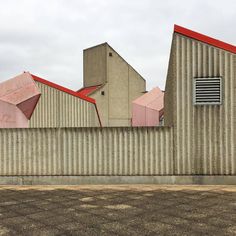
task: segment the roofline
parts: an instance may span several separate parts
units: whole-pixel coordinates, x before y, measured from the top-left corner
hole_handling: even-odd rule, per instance
[[[35,75],[31,74],[30,74],[35,81],[39,82],[56,89],[69,94],[73,96],[77,97],[81,99],[91,103],[96,104],[96,103],[95,99],[79,94],[78,93],[74,91],[59,85],[54,83],[41,78]]]
[[[94,90],[88,94],[89,96],[94,94],[94,93],[98,91],[106,85],[108,83],[103,83],[105,84],[102,84],[99,86]]]
[[[108,43],[106,42],[98,44],[94,46],[93,46],[83,49],[83,51],[89,50],[97,47],[102,46],[108,45]]]
[[[146,82],[146,81],[142,75],[132,66],[131,65],[131,64],[126,61],[111,45],[110,47],[110,44],[106,42],[100,44],[84,49],[83,51],[89,50],[100,46],[106,46],[111,48],[124,62],[128,64],[128,66],[130,66],[141,78],[143,80]]]
[[[94,85],[80,88],[80,89],[76,91],[78,93],[82,90],[86,88],[97,87],[101,86],[102,85],[104,84],[100,84],[98,85]]]
[[[131,64],[127,62],[128,61],[123,58],[125,57],[123,57],[111,46],[107,43],[105,44],[112,49],[116,54],[117,52],[117,54],[124,62],[128,64],[128,66],[129,66],[140,76],[142,80],[146,82],[146,78],[145,80],[144,78]]]
[[[174,33],[178,33],[183,35],[194,39],[202,42],[213,46],[230,52],[236,54],[236,46],[232,45],[227,43],[213,38],[197,32],[191,30],[178,25],[174,25]]]

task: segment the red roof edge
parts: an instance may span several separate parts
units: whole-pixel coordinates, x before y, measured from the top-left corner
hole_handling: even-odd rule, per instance
[[[178,25],[174,25],[174,32],[181,34],[186,36],[197,40],[208,44],[221,49],[228,51],[232,53],[236,53],[236,46],[229,44],[219,40],[213,38],[202,34],[188,29]]]
[[[85,96],[74,91],[59,85],[54,83],[41,78],[32,74],[31,75],[34,80],[49,86],[53,88],[57,89],[63,92],[67,93],[71,95],[82,99],[91,103],[96,104],[96,103],[95,99]]]
[[[84,95],[85,96],[89,96],[89,94],[90,94],[99,88],[101,85],[96,85],[94,86],[84,87],[78,90],[77,93],[78,94]]]

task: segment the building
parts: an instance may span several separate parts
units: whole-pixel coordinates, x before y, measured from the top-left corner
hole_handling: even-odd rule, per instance
[[[36,84],[28,72],[20,75],[6,81],[0,83],[0,128],[29,128],[29,122],[40,97],[40,93],[38,88]]]
[[[180,175],[183,174],[205,174],[214,175],[223,174],[227,175],[236,173],[236,165],[235,161],[236,151],[236,59],[236,47],[234,46],[204,35],[176,25],[175,24],[170,55],[164,102],[165,125],[173,127],[174,152],[175,164],[174,162],[175,173]]]
[[[162,117],[164,108],[164,92],[159,88],[157,87],[139,97],[132,102],[132,126],[155,126],[160,125],[160,121]]]
[[[84,50],[84,87],[76,92],[27,72],[20,76],[30,76],[36,83],[41,93],[41,97],[37,106],[29,122],[29,127],[33,128],[42,127],[87,127],[110,126],[131,126],[131,102],[145,92],[146,86],[146,82],[119,54],[106,43]]]
[[[83,59],[84,74],[83,75],[83,88],[78,91],[78,94],[87,96],[95,100],[97,105],[101,120],[102,126],[131,126],[132,101],[143,94],[146,89],[146,83],[142,76],[131,66],[110,46],[106,43],[104,43],[84,50]]]
[[[96,101],[92,98],[83,95],[59,85],[46,80],[35,75],[31,74],[32,77],[38,86],[41,93],[41,97],[37,106],[31,118],[30,123],[30,128],[39,127],[94,127],[101,126],[99,115],[96,105]]]

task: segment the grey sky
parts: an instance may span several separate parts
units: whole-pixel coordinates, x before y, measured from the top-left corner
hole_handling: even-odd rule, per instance
[[[219,39],[232,44],[236,45],[236,0],[165,0],[161,1],[157,0],[75,0],[0,0],[0,81],[6,80],[24,71],[28,71],[46,79],[75,90],[82,87],[82,57],[83,49],[100,43],[107,42],[147,80],[147,89],[157,86],[164,88],[173,28],[174,23]]]

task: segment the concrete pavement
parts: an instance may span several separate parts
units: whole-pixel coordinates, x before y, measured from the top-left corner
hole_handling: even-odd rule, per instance
[[[97,235],[214,235],[236,235],[236,186],[194,186],[132,185],[110,186],[104,185],[90,186],[0,186],[0,235]]]

